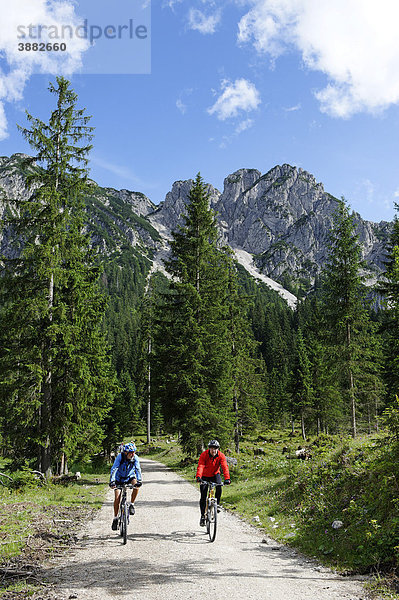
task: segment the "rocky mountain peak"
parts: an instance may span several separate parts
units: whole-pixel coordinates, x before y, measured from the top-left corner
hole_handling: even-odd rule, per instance
[[[116,190],[113,188],[104,188],[107,193],[112,196],[118,198],[125,203],[130,206],[135,213],[140,216],[146,216],[152,212],[157,208],[150,199],[141,192],[134,192],[126,189]]]
[[[303,169],[284,164],[275,166],[263,175],[256,169],[240,168],[225,178],[223,193],[207,183],[211,206],[215,211],[222,241],[233,248],[238,259],[252,275],[256,271],[258,277],[271,279],[289,287],[301,282],[306,291],[327,260],[329,234],[338,200],[326,192],[322,184],[311,174]],[[88,200],[88,217],[93,243],[107,253],[128,244],[137,252],[149,258],[153,265],[152,269],[161,268],[163,259],[168,256],[171,234],[181,224],[190,190],[194,182],[190,179],[176,181],[158,208],[143,194],[124,189],[102,188],[94,182]],[[373,223],[363,220],[358,214],[354,215],[364,260],[368,263],[368,274],[372,280],[383,269],[385,243],[391,229],[391,223]],[[0,218],[8,201],[27,196],[26,171],[21,164],[24,154],[14,154],[12,157],[0,157]],[[0,244],[4,249],[7,244],[7,237],[2,240],[0,231]]]
[[[241,169],[228,176],[225,180],[224,190],[214,207],[217,212],[220,225],[226,242],[235,248],[240,248],[253,255],[258,268],[267,276],[281,281],[287,277],[292,280],[305,279],[312,281],[327,259],[328,238],[338,200],[326,192],[322,183],[318,182],[315,177],[304,169],[284,164],[275,166],[263,175],[255,169]],[[355,218],[360,239],[363,246],[363,257],[369,264],[369,271],[380,271],[384,242],[390,230],[387,223],[377,225]]]
[[[150,222],[157,228],[161,227],[165,228],[171,232],[175,230],[182,222],[182,218],[185,212],[185,207],[191,188],[195,182],[191,179],[187,180],[181,180],[174,182],[171,190],[166,195],[165,199],[159,206],[153,214],[149,215]],[[210,202],[211,206],[216,205],[220,196],[220,192],[210,184],[206,184],[206,188],[210,198]]]
[[[242,192],[254,185],[257,180],[261,177],[261,173],[255,169],[247,169],[243,168],[234,172],[224,179],[224,193],[228,193],[229,189],[233,188],[236,190],[240,189],[241,193]]]

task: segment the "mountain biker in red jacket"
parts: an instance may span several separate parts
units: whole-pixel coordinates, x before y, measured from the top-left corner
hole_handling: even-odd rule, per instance
[[[220,443],[216,440],[211,440],[208,445],[208,449],[201,453],[199,458],[196,476],[197,481],[209,481],[221,484],[221,478],[220,469],[222,469],[225,481],[224,484],[229,485],[231,481],[228,467],[226,457],[220,450]],[[205,514],[207,490],[207,485],[201,483],[200,488],[200,509],[201,515],[200,522],[200,526],[205,526]],[[218,512],[220,512],[220,502],[222,490],[222,486],[217,486],[215,492]]]

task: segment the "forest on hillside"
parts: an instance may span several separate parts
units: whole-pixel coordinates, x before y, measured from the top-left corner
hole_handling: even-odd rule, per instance
[[[230,250],[219,243],[215,215],[210,208],[206,187],[199,173],[187,199],[184,223],[173,235],[170,258],[165,266],[170,278],[158,273],[150,275],[150,261],[127,246],[104,255],[92,242],[87,224],[87,200],[90,195],[88,171],[93,129],[68,81],[61,77],[49,89],[56,103],[47,123],[27,113],[27,125],[19,129],[36,154],[24,164],[32,194],[20,202],[8,197],[1,227],[13,241],[14,253],[0,257],[0,426],[2,451],[17,467],[26,464],[45,473],[65,473],[69,461],[111,451],[120,440],[147,431],[147,439],[160,432],[177,434],[187,455],[198,453],[210,437],[239,451],[242,435],[249,430],[279,427],[300,430],[305,442],[309,434],[377,432],[383,411],[392,410],[399,388],[399,220],[394,221],[391,239],[386,249],[385,274],[374,291],[365,286],[360,246],[353,217],[345,200],[339,201],[330,235],[328,260],[312,291],[301,300],[294,311],[266,285],[254,281],[243,268],[236,264]]]

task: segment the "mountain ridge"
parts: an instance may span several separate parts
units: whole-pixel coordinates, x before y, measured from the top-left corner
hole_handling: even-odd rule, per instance
[[[239,168],[225,178],[223,193],[207,182],[206,186],[211,206],[216,214],[221,244],[229,245],[236,254],[237,260],[255,277],[271,284],[293,307],[295,292],[306,293],[312,286],[328,256],[328,238],[338,200],[324,190],[324,186],[309,171],[286,164],[273,166],[265,175],[256,169]],[[107,257],[127,248],[149,261],[149,270],[164,270],[163,261],[168,257],[171,234],[183,221],[185,206],[193,180],[177,180],[158,206],[141,192],[100,186],[90,179],[90,193],[86,199],[88,217],[87,222],[93,245]],[[378,223],[365,220],[357,213],[353,213],[362,249],[362,255],[367,264],[365,274],[371,282],[383,271],[384,250],[392,224],[383,220]],[[28,197],[29,193],[23,166],[26,155],[20,153],[7,157],[0,157],[0,217],[14,198]],[[1,251],[7,253],[8,236],[1,233]],[[282,290],[288,287],[287,293]]]

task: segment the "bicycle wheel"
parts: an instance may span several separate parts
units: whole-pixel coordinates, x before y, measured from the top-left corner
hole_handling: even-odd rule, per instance
[[[217,507],[216,502],[212,502],[210,506],[209,507],[207,517],[207,529],[210,541],[210,543],[214,541],[216,536],[217,522]]]
[[[123,527],[124,529],[123,520],[123,511],[122,509],[120,510],[118,526],[119,528],[119,532],[120,536],[123,536]]]
[[[123,507],[122,511],[121,522],[122,526],[122,530],[123,544],[127,544],[127,531],[128,519],[127,508],[126,503]]]

